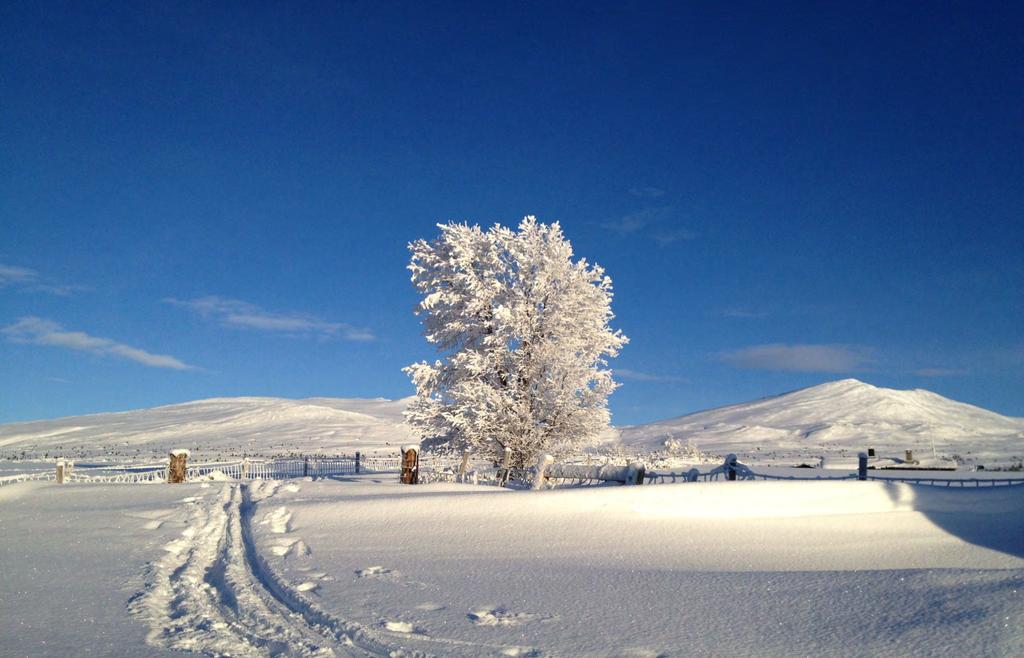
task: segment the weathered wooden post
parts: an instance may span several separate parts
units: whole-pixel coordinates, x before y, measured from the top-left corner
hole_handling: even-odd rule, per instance
[[[732,481],[736,481],[736,470],[737,458],[735,454],[729,454],[726,458],[725,463],[727,480]]]
[[[867,463],[868,455],[863,452],[858,454],[858,480],[865,481],[867,477]]]
[[[56,482],[59,484],[65,484],[65,473],[66,464],[63,459],[59,459],[56,463]]]
[[[241,479],[248,479],[250,471],[250,461],[248,457],[244,457],[242,461],[241,466]]]
[[[414,485],[418,483],[419,450],[419,445],[408,445],[402,447],[402,458],[401,483],[406,484]]]
[[[187,474],[187,462],[190,452],[186,449],[175,449],[170,452],[170,456],[167,479],[168,483],[182,483],[186,482]]]
[[[355,454],[355,474],[360,474],[360,470],[361,466],[360,463],[361,459],[361,455],[358,450]]]
[[[309,458],[304,456],[303,461],[303,477],[307,477],[309,472]]]
[[[462,459],[459,470],[459,480],[461,483],[465,483],[465,480],[470,452],[467,448],[467,450],[463,450]]]
[[[546,454],[542,454],[538,460],[537,469],[533,484],[533,489],[538,490],[543,487],[545,480],[545,471],[548,466],[552,464],[554,460],[553,456]]]
[[[630,463],[627,468],[625,485],[640,485],[644,484],[645,472],[645,466],[641,463]]]
[[[503,450],[503,459],[501,468],[499,472],[499,480],[498,484],[503,487],[506,485],[510,477],[511,460],[512,448],[506,445]]]
[[[909,450],[905,450],[905,462],[910,464],[914,463],[913,456],[913,451],[908,449]]]

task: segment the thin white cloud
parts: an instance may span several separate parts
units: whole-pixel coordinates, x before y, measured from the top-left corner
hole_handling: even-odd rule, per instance
[[[37,270],[0,263],[0,288],[11,287],[24,292],[41,292],[61,296],[70,296],[73,292],[88,289],[83,286],[62,284],[44,279]]]
[[[668,217],[672,210],[670,206],[644,209],[630,213],[614,220],[603,222],[600,226],[621,236],[625,236],[637,233],[646,229]]]
[[[191,370],[196,368],[172,356],[156,354],[106,338],[98,337],[77,331],[66,331],[56,322],[33,316],[21,317],[16,323],[0,329],[10,342],[58,347],[105,356],[110,355],[136,362],[146,366],[179,370]]]
[[[644,198],[656,198],[664,195],[665,191],[657,187],[645,186],[631,187],[629,191],[633,196]]]
[[[653,236],[658,245],[663,247],[681,241],[687,241],[696,239],[699,235],[695,232],[684,228],[674,229],[657,231]]]
[[[29,268],[7,265],[0,262],[0,287],[15,284],[26,283],[30,283],[38,279],[38,272]]]
[[[647,373],[624,368],[613,368],[613,376],[620,379],[643,382],[684,383],[691,381],[684,377],[672,375],[663,375]]]
[[[967,374],[967,370],[959,368],[928,367],[930,368],[921,368],[913,371],[913,374],[923,377],[942,377],[962,375]]]
[[[363,342],[375,340],[375,335],[368,329],[355,327],[346,323],[324,321],[311,315],[296,313],[275,313],[266,311],[258,306],[244,301],[211,296],[189,300],[181,300],[167,297],[163,302],[192,310],[205,318],[212,318],[226,326],[298,336],[303,335],[325,338],[339,337],[346,340]]]
[[[670,206],[641,209],[618,218],[601,223],[601,227],[621,237],[625,237],[633,235],[643,235],[656,241],[659,246],[664,247],[677,242],[696,239],[699,235],[695,232],[684,227],[672,226],[669,220],[673,214],[674,208]]]
[[[772,370],[799,372],[817,372],[840,373],[863,370],[873,362],[870,349],[858,346],[825,344],[765,344],[722,352],[718,355],[719,359],[735,367],[747,369]]]

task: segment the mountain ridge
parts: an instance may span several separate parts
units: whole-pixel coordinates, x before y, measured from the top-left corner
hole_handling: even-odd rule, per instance
[[[1024,453],[1024,419],[1006,416],[972,405],[952,400],[925,389],[901,390],[879,387],[854,379],[843,379],[755,400],[716,408],[645,424],[620,428],[621,441],[632,448],[651,451],[664,448],[667,442],[686,442],[717,452],[744,449],[748,451],[785,450],[806,455],[830,452],[858,451],[872,447],[899,454],[908,449],[949,456],[970,453],[974,458],[1009,459]]]
[[[651,423],[619,427],[614,431],[622,445],[636,452],[659,452],[671,444],[689,444],[707,452],[786,453],[802,459],[834,452],[857,451],[872,447],[898,455],[906,449],[936,454],[970,456],[967,460],[1019,460],[1024,450],[1024,418],[1014,418],[947,398],[925,389],[901,390],[879,387],[854,379],[842,379],[754,400],[691,413]],[[91,414],[0,425],[0,457],[19,451],[41,454],[68,451],[96,456],[113,452],[154,454],[181,447],[212,453],[279,454],[289,452],[319,452],[390,451],[414,438],[401,417],[410,399],[312,397],[300,399],[244,396],[211,398],[144,409]]]

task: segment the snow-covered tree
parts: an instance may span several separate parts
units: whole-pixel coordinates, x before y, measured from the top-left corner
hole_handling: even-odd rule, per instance
[[[406,413],[407,422],[426,440],[499,456],[510,447],[514,466],[527,466],[542,452],[558,452],[587,443],[610,424],[606,398],[617,387],[605,362],[629,341],[620,331],[610,329],[612,284],[602,268],[581,259],[574,262],[572,248],[557,222],[547,226],[529,215],[516,230],[496,225],[486,231],[477,226],[450,223],[438,225],[442,234],[432,242],[420,240],[410,244],[412,281],[423,296],[415,311],[423,320],[425,338],[442,354],[434,363],[420,362],[404,369],[417,388],[417,397]]]

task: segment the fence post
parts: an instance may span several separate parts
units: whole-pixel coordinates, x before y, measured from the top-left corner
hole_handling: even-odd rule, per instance
[[[729,454],[726,458],[725,463],[727,480],[732,481],[736,481],[736,468],[737,458],[735,454]]]
[[[304,457],[303,462],[303,477],[307,477],[308,476],[309,468],[309,459],[308,457]]]
[[[685,475],[687,482],[696,482],[700,474],[699,470],[695,468],[691,468]]]
[[[533,485],[533,489],[538,490],[542,488],[545,480],[545,471],[548,466],[553,463],[554,459],[550,454],[542,454],[538,461],[537,470]]]
[[[415,445],[402,446],[402,458],[401,483],[413,485],[418,484],[418,470],[419,446]]]
[[[240,479],[249,479],[250,463],[249,458],[245,457],[247,458],[243,458],[241,465],[241,472]]]
[[[168,483],[185,483],[187,476],[187,460],[190,453],[187,449],[175,449],[170,452],[170,456],[167,479]]]
[[[858,480],[865,481],[867,476],[867,461],[868,455],[863,452],[858,454]]]
[[[65,480],[65,469],[66,465],[64,460],[62,458],[56,462],[56,482],[59,484],[64,484]]]
[[[905,450],[905,462],[910,464],[914,463],[913,456],[913,451],[911,450]]]
[[[503,450],[503,459],[501,468],[499,472],[499,480],[498,485],[504,487],[507,483],[510,476],[511,458],[512,450],[509,446],[505,446]]]
[[[360,467],[361,455],[359,451],[355,452],[355,474],[360,474]]]
[[[631,463],[628,465],[625,485],[626,484],[642,485],[644,483],[645,473],[645,466],[641,463]]]
[[[468,462],[470,453],[468,449],[463,450],[462,460],[459,469],[459,480],[461,483],[465,483],[465,478],[467,470]]]

